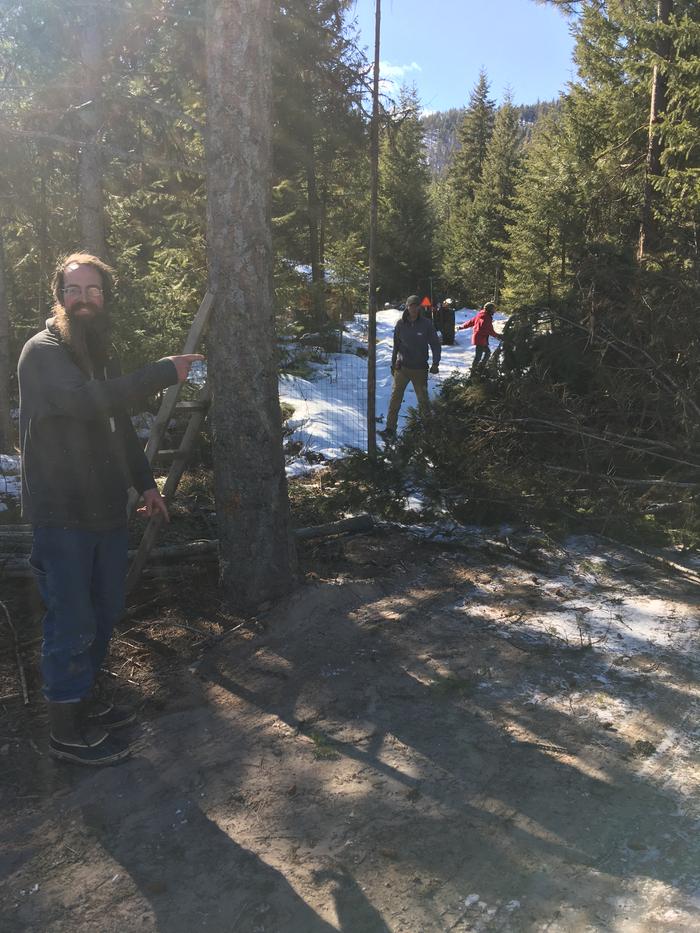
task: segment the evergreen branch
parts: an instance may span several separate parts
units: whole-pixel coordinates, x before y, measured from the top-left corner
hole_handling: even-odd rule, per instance
[[[179,13],[167,11],[161,6],[152,10],[139,10],[132,7],[124,6],[111,2],[108,9],[121,11],[130,17],[167,19],[174,20],[180,23],[191,23],[197,25],[205,25],[206,21],[205,17],[189,15],[183,12]],[[104,11],[106,5],[104,0],[65,0],[64,7],[76,9]]]
[[[475,420],[493,424],[536,424],[551,428],[555,430],[570,434],[574,434],[617,447],[630,450],[637,454],[647,454],[679,465],[691,467],[696,470],[700,470],[700,464],[681,459],[635,446],[636,438],[630,437],[624,438],[627,443],[617,439],[621,435],[602,435],[587,431],[576,425],[569,425],[562,422],[554,422],[546,419],[529,417],[515,418],[491,418],[481,415],[474,415]]]
[[[132,163],[158,166],[201,176],[205,176],[205,168],[201,163],[197,162],[190,164],[181,163],[155,156],[140,156],[135,153],[98,141],[83,140],[56,134],[32,130],[24,130],[0,124],[0,134],[36,140],[42,140],[56,142],[71,147],[80,147],[95,146],[108,155]]]
[[[646,132],[648,128],[646,124],[637,128],[625,139],[611,147],[594,157],[593,162],[597,163],[608,155],[622,148],[626,145],[630,143],[635,135],[642,131]]]
[[[206,128],[206,121],[198,119],[189,115],[182,111],[170,108],[161,104],[147,95],[135,95],[124,92],[123,97],[132,102],[144,105],[174,120],[178,120],[190,124],[192,128],[198,131]]]
[[[611,333],[602,323],[601,328],[608,336],[592,333],[587,327],[554,312],[547,312],[550,317],[560,320],[577,329],[584,332],[592,339],[596,339],[605,346],[613,349],[630,362],[636,371],[642,371],[649,375],[656,385],[676,397],[680,397],[693,410],[700,422],[700,408],[670,376],[660,364],[642,347],[631,343]],[[623,347],[636,351],[644,356],[652,368],[652,372],[642,368],[639,364]],[[654,313],[643,295],[642,299],[652,313]]]

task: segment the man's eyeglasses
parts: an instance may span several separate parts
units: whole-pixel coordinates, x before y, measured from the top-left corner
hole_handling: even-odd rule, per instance
[[[73,299],[80,298],[84,294],[86,299],[91,300],[99,300],[103,295],[103,288],[95,285],[88,286],[83,290],[80,286],[74,285],[70,285],[62,288],[64,298]]]

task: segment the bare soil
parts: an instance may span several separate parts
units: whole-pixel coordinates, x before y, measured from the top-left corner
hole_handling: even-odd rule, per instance
[[[683,931],[700,927],[698,761],[698,591],[592,541],[588,558],[600,557],[595,574],[581,553],[495,550],[487,544],[462,547],[420,540],[399,529],[383,528],[374,534],[305,545],[302,584],[291,597],[253,619],[235,619],[222,610],[212,575],[183,576],[167,590],[140,592],[141,605],[115,638],[108,679],[122,699],[141,707],[135,755],[117,766],[93,771],[49,760],[36,662],[40,609],[28,586],[4,595],[21,636],[32,703],[22,706],[11,643],[2,630],[0,661],[1,729],[0,930],[17,931],[212,931],[250,933],[489,931]],[[641,639],[620,651],[613,626],[603,637],[585,626],[593,598],[623,627],[625,599],[649,608],[650,623],[668,633],[666,643]],[[546,619],[568,606],[579,637],[548,631]]]

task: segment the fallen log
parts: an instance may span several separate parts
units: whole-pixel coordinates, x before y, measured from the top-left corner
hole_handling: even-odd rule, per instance
[[[218,540],[202,542],[192,542],[193,546],[187,545],[179,545],[158,549],[151,554],[152,564],[166,564],[195,559],[195,563],[210,562],[216,560],[218,549]],[[34,575],[27,557],[17,556],[10,556],[5,558],[0,557],[0,580],[8,579],[29,579]],[[150,568],[153,572],[162,570],[164,576],[167,568],[154,566]],[[182,573],[182,568],[171,571],[174,576]],[[133,558],[135,551],[129,551],[129,559]]]
[[[325,537],[334,535],[354,532],[371,531],[374,527],[374,522],[372,518],[369,514],[363,513],[363,514],[350,518],[317,526],[313,526],[306,528],[295,529],[294,534],[297,539],[304,540],[319,537]]]
[[[153,549],[149,557],[149,564],[154,565],[193,559],[207,561],[217,559],[219,543],[217,539],[201,539],[180,544],[165,546]],[[306,540],[342,534],[371,531],[374,527],[374,521],[370,515],[364,513],[357,516],[317,526],[295,529],[293,533],[297,539]],[[31,539],[23,536],[19,544],[4,557],[0,556],[0,579],[18,579],[29,578],[33,575],[26,556],[31,546]],[[130,560],[134,558],[137,549],[131,549],[128,556]]]
[[[150,559],[153,563],[173,561],[217,554],[218,550],[218,539],[199,539],[186,543],[155,548],[151,551]],[[132,548],[128,555],[130,560],[135,557],[137,550]]]

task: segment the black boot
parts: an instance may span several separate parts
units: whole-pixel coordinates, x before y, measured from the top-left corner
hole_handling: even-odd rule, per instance
[[[109,730],[120,728],[134,722],[135,716],[133,710],[115,705],[105,696],[100,695],[94,690],[91,696],[81,701],[82,713],[87,725]]]
[[[49,751],[54,757],[81,764],[97,766],[114,762],[127,757],[130,751],[129,743],[112,735],[104,728],[88,724],[83,715],[83,702],[65,703],[48,702],[50,728]]]

